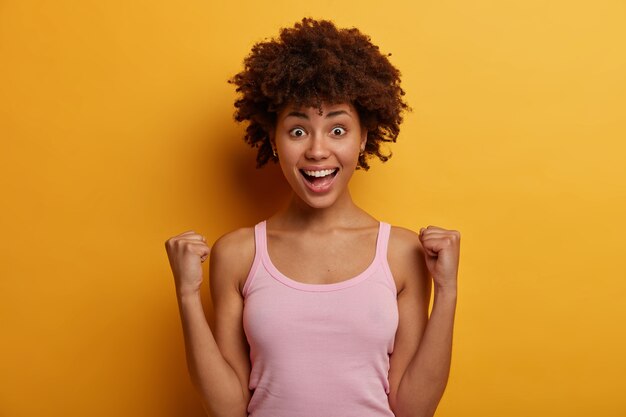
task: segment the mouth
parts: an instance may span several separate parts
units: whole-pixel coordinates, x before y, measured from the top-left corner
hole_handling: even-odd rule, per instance
[[[337,175],[340,169],[337,168],[331,168],[333,169],[319,170],[308,170],[300,169],[299,171],[308,187],[315,192],[320,192],[327,191],[332,184],[334,179]]]

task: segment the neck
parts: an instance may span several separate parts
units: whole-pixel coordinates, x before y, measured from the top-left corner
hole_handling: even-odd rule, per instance
[[[325,229],[326,230],[338,227],[348,227],[356,224],[368,215],[354,203],[348,190],[331,206],[322,208],[314,208],[302,201],[294,192],[286,208],[277,213],[276,219],[284,227]]]

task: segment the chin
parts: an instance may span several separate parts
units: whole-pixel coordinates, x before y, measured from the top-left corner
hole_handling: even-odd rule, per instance
[[[332,198],[317,198],[313,199],[309,198],[302,198],[302,196],[298,196],[302,202],[303,202],[310,207],[316,209],[324,209],[332,206],[336,201],[336,199]]]
[[[294,192],[297,198],[304,204],[314,209],[325,209],[333,206],[338,200],[338,196],[333,194],[329,194],[321,196],[316,196],[308,194],[306,190],[302,192]]]

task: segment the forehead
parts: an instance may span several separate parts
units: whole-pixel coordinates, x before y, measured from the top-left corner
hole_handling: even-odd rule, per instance
[[[354,107],[351,103],[322,103],[321,108],[314,106],[298,106],[293,104],[289,104],[282,108],[278,113],[278,118],[283,119],[291,116],[292,117],[305,116],[308,118],[312,118],[319,117],[323,118],[329,115],[347,114],[349,116],[358,117],[357,113]]]

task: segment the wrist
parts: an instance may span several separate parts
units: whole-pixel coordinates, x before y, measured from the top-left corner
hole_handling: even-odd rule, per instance
[[[199,298],[201,294],[199,288],[177,288],[176,291],[177,298],[182,301],[189,299],[192,299]]]
[[[452,285],[439,285],[435,284],[434,289],[435,296],[442,297],[452,298],[456,299],[457,295],[457,288],[456,284]]]

